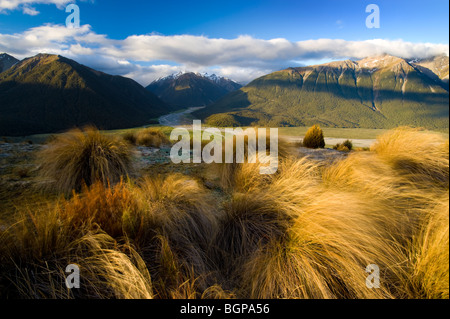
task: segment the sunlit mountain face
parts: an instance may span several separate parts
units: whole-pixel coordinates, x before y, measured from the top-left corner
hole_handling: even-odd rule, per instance
[[[339,127],[390,128],[403,125],[422,126],[431,129],[448,128],[448,104],[449,100],[448,85],[448,56],[439,56],[425,61],[409,60],[389,55],[381,55],[354,61],[348,60],[297,68],[290,68],[256,79],[246,86],[207,108],[196,112],[197,115],[213,124],[226,118],[244,125],[254,124],[276,126],[305,126],[319,123],[324,126]]]

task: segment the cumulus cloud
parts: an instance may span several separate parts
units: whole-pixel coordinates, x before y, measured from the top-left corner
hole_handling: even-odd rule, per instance
[[[10,11],[18,9],[22,10],[24,14],[35,15],[40,14],[37,10],[31,7],[31,5],[38,4],[55,4],[59,9],[70,3],[76,2],[73,0],[0,0],[0,13],[4,13]]]
[[[415,43],[398,40],[377,39],[361,41],[349,41],[337,39],[320,39],[292,42],[282,38],[263,40],[244,35],[233,39],[209,38],[204,36],[182,35],[168,36],[152,34],[142,35],[132,35],[124,39],[111,39],[104,35],[95,33],[88,24],[76,29],[69,29],[61,25],[48,24],[14,34],[0,34],[0,50],[21,58],[42,52],[60,54],[76,60],[91,67],[110,73],[128,76],[145,85],[158,77],[185,70],[213,73],[231,78],[244,83],[264,74],[311,60],[361,59],[370,56],[386,53],[406,58],[424,58],[444,53],[448,54],[449,44]]]

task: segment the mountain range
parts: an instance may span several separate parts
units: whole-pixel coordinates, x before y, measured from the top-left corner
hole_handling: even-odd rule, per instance
[[[308,126],[315,124],[331,127],[388,128],[405,125],[435,129],[449,129],[449,58],[445,55],[424,59],[405,59],[389,55],[370,57],[358,61],[346,60],[311,66],[290,68],[272,73],[254,80],[244,87],[234,81],[214,75],[191,73],[180,73],[158,79],[145,88],[133,80],[100,72],[58,55],[40,54],[20,61],[7,54],[0,54],[0,136],[20,136],[43,133],[52,133],[91,124],[103,129],[117,129],[135,127],[153,123],[160,116],[185,107],[209,105],[205,108],[192,113],[212,126],[238,126],[256,125],[277,127],[284,126]]]
[[[444,55],[422,60],[417,59],[409,60],[389,55],[383,55],[366,58],[358,61],[346,60],[311,66],[290,68],[272,73],[257,79],[240,89],[227,95],[208,107],[192,114],[214,126],[262,125],[275,127],[286,126],[309,126],[315,124],[332,127],[390,128],[403,125],[440,129],[449,127],[449,93],[448,89],[449,67],[449,57]]]
[[[209,105],[225,95],[242,87],[243,86],[229,79],[212,74],[212,75],[189,72],[184,73],[180,72],[154,81],[146,88],[157,96],[162,100],[172,106],[179,108],[203,106]]]
[[[8,69],[0,74],[0,135],[17,136],[64,131],[71,128],[92,124],[101,129],[116,129],[127,128],[145,125],[160,116],[176,110],[162,101],[135,81],[121,76],[113,76],[94,70],[62,56],[46,54],[39,54],[33,57],[17,62]],[[7,64],[3,60],[2,65],[10,65],[14,60]]]

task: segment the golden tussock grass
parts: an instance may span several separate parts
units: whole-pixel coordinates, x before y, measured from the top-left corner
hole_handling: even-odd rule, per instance
[[[37,160],[40,165],[39,173],[41,178],[49,180],[56,189],[61,192],[67,194],[71,194],[72,190],[79,191],[84,184],[91,185],[97,181],[114,184],[120,181],[121,177],[126,176],[130,173],[132,152],[128,144],[123,139],[108,135],[103,134],[93,127],[87,127],[82,130],[75,129],[63,134],[54,137],[37,156]]]
[[[412,179],[415,183],[426,183],[431,182],[436,183],[444,183],[448,188],[449,174],[449,148],[448,139],[444,139],[441,135],[426,131],[405,127],[401,127],[390,131],[379,137],[376,142],[371,148],[380,158],[390,164],[393,168]]]
[[[134,134],[134,138],[128,137],[128,140],[135,143],[137,145],[159,148],[161,145],[166,144],[170,145],[171,143],[167,136],[163,133],[161,129],[152,127],[151,127],[140,130]]]
[[[402,128],[381,135],[371,152],[352,152],[346,157],[326,165],[307,159],[284,156],[280,159],[278,173],[268,176],[259,174],[259,164],[225,164],[216,174],[224,189],[212,191],[193,178],[179,174],[145,177],[135,181],[119,182],[114,185],[100,182],[84,188],[82,192],[45,209],[40,208],[33,212],[26,211],[0,229],[0,296],[20,298],[439,298],[449,297],[449,243],[448,142],[432,133]],[[78,264],[82,270],[82,288],[75,293],[64,287],[65,267],[70,263]],[[376,264],[380,269],[380,289],[366,288],[366,266]]]
[[[257,246],[253,237],[243,237],[241,233],[258,235],[254,224],[239,223],[242,228],[238,233],[231,231],[225,241],[239,247],[251,248],[244,258],[236,257],[227,263],[236,266],[234,274],[242,284],[238,294],[245,298],[414,298],[418,296],[435,297],[448,295],[448,225],[448,210],[441,209],[440,227],[427,221],[435,205],[448,207],[448,186],[443,182],[448,170],[448,154],[446,143],[435,134],[415,136],[415,144],[407,148],[400,148],[389,140],[389,134],[394,134],[396,139],[401,140],[404,131],[409,138],[415,130],[401,129],[380,137],[374,153],[356,153],[325,168],[319,167],[306,159],[283,162],[277,175],[266,184],[248,188],[246,202],[241,211],[257,220],[269,210],[276,220],[288,220],[290,224],[283,236],[269,236],[272,240],[268,243],[262,240]],[[365,266],[375,263],[381,268],[381,289],[368,289],[365,285]],[[421,287],[410,288],[413,268],[422,281]],[[422,163],[415,151],[423,152],[431,146],[433,154]],[[420,250],[425,255],[418,259],[411,259],[411,247],[425,247]],[[418,165],[399,165],[398,158],[406,158],[415,161]],[[264,221],[259,228],[262,232],[272,233],[267,228],[270,222]],[[258,205],[251,205],[248,198],[258,198]],[[417,178],[434,183],[417,184]],[[255,172],[247,170],[249,180]],[[427,264],[430,260],[440,260],[435,263]],[[235,212],[236,205],[229,210]]]
[[[258,204],[253,207],[247,204],[249,199],[244,200],[246,208],[241,210],[261,223],[244,224],[241,233],[251,234],[251,238],[243,238],[228,231],[223,231],[230,236],[227,241],[231,243],[238,242],[246,248],[252,248],[241,261],[238,257],[235,264],[239,265],[235,272],[242,284],[240,294],[246,298],[357,298],[386,297],[390,296],[388,290],[369,291],[365,286],[365,266],[372,263],[393,267],[403,260],[396,260],[398,250],[395,244],[391,246],[389,235],[386,231],[386,238],[382,237],[376,223],[376,213],[366,209],[366,203],[349,193],[326,190],[321,183],[319,167],[306,160],[292,161],[284,163],[278,176],[261,192],[256,190],[248,194],[248,198],[254,198]],[[260,216],[267,216],[266,212],[270,212],[269,218],[265,220]],[[255,238],[260,235],[259,242],[255,246]],[[272,231],[267,229],[271,225],[275,226]]]
[[[214,244],[215,259],[225,276],[233,280],[239,280],[241,275],[241,266],[258,249],[272,240],[281,239],[284,235],[289,225],[290,221],[289,217],[274,208],[274,204],[270,199],[262,197],[262,193],[251,193],[247,194],[235,193],[230,201],[225,207],[224,212],[220,219],[220,226]]]
[[[440,298],[445,299],[449,299],[449,195],[447,191],[442,197],[438,203],[428,211],[424,212],[426,216],[423,221],[419,234],[413,240],[411,252],[412,273],[411,277],[412,285],[412,289],[408,292],[411,298],[428,298],[435,299]]]
[[[45,209],[24,213],[7,229],[1,232],[2,275],[0,279],[0,287],[16,285],[14,289],[5,289],[10,297],[32,298],[199,298],[206,291],[205,297],[211,298],[219,294],[223,296],[227,293],[213,287],[216,281],[209,279],[212,272],[206,255],[216,227],[215,210],[210,201],[209,194],[195,181],[180,175],[173,175],[166,177],[146,178],[134,185],[122,182],[112,187],[99,183],[84,188],[81,194],[77,194],[71,199]],[[65,267],[69,264],[78,264],[82,273],[81,290],[70,290],[64,287]]]
[[[1,271],[0,284],[3,288],[0,292],[1,298],[66,299],[79,297],[88,298],[119,298],[152,297],[152,292],[148,274],[143,267],[143,263],[139,256],[128,248],[127,255],[118,248],[113,238],[100,231],[94,232],[85,225],[75,231],[71,224],[61,217],[59,210],[49,206],[49,209],[36,212],[23,213],[17,221],[0,234],[1,245],[0,249]],[[81,275],[80,289],[69,289],[65,286],[66,268],[68,264],[77,264],[80,268]]]
[[[167,265],[166,261],[170,260],[169,265],[176,265],[175,269],[183,273],[183,277],[189,278],[189,283],[194,277],[196,286],[206,289],[208,284],[204,280],[212,271],[207,255],[210,243],[217,229],[217,209],[213,206],[214,200],[209,192],[196,181],[179,174],[172,174],[165,177],[147,177],[137,183],[136,193],[139,199],[141,207],[137,214],[126,214],[125,228],[127,235],[134,240],[134,243],[154,268],[151,272],[156,274],[169,273],[174,271],[165,271]],[[181,285],[178,281],[174,283],[164,285],[173,289]],[[169,280],[162,278],[165,283],[170,282]]]
[[[248,190],[252,187],[260,187],[267,183],[273,176],[260,174],[260,168],[268,166],[268,163],[262,163],[261,159],[266,160],[270,159],[270,140],[269,135],[266,139],[266,149],[259,154],[259,151],[252,156],[249,157],[249,153],[248,136],[244,136],[244,140],[243,163],[238,163],[236,157],[237,152],[236,148],[238,144],[235,136],[233,140],[233,163],[226,163],[225,156],[225,141],[223,142],[222,155],[222,163],[210,165],[210,170],[212,174],[218,177],[220,186],[225,190],[231,191],[239,191]],[[278,139],[278,155],[277,157],[279,164],[283,162],[286,158],[290,157],[293,150],[293,146],[283,139]],[[256,135],[256,139],[258,142],[258,135]],[[274,160],[277,158],[272,156]]]
[[[113,186],[106,186],[102,183],[98,182],[89,187],[85,186],[80,194],[75,194],[69,201],[65,202],[62,208],[62,217],[67,219],[74,228],[78,228],[84,224],[91,225],[95,224],[112,237],[116,238],[123,235],[122,220],[124,214],[130,214],[137,211],[139,207],[137,200],[131,189],[127,183],[121,181]]]

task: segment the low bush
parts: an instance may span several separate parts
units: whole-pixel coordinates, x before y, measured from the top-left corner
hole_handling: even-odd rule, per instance
[[[325,142],[323,132],[319,125],[315,125],[310,128],[307,131],[303,140],[303,146],[309,148],[315,149],[320,148],[324,148],[325,146]]]

